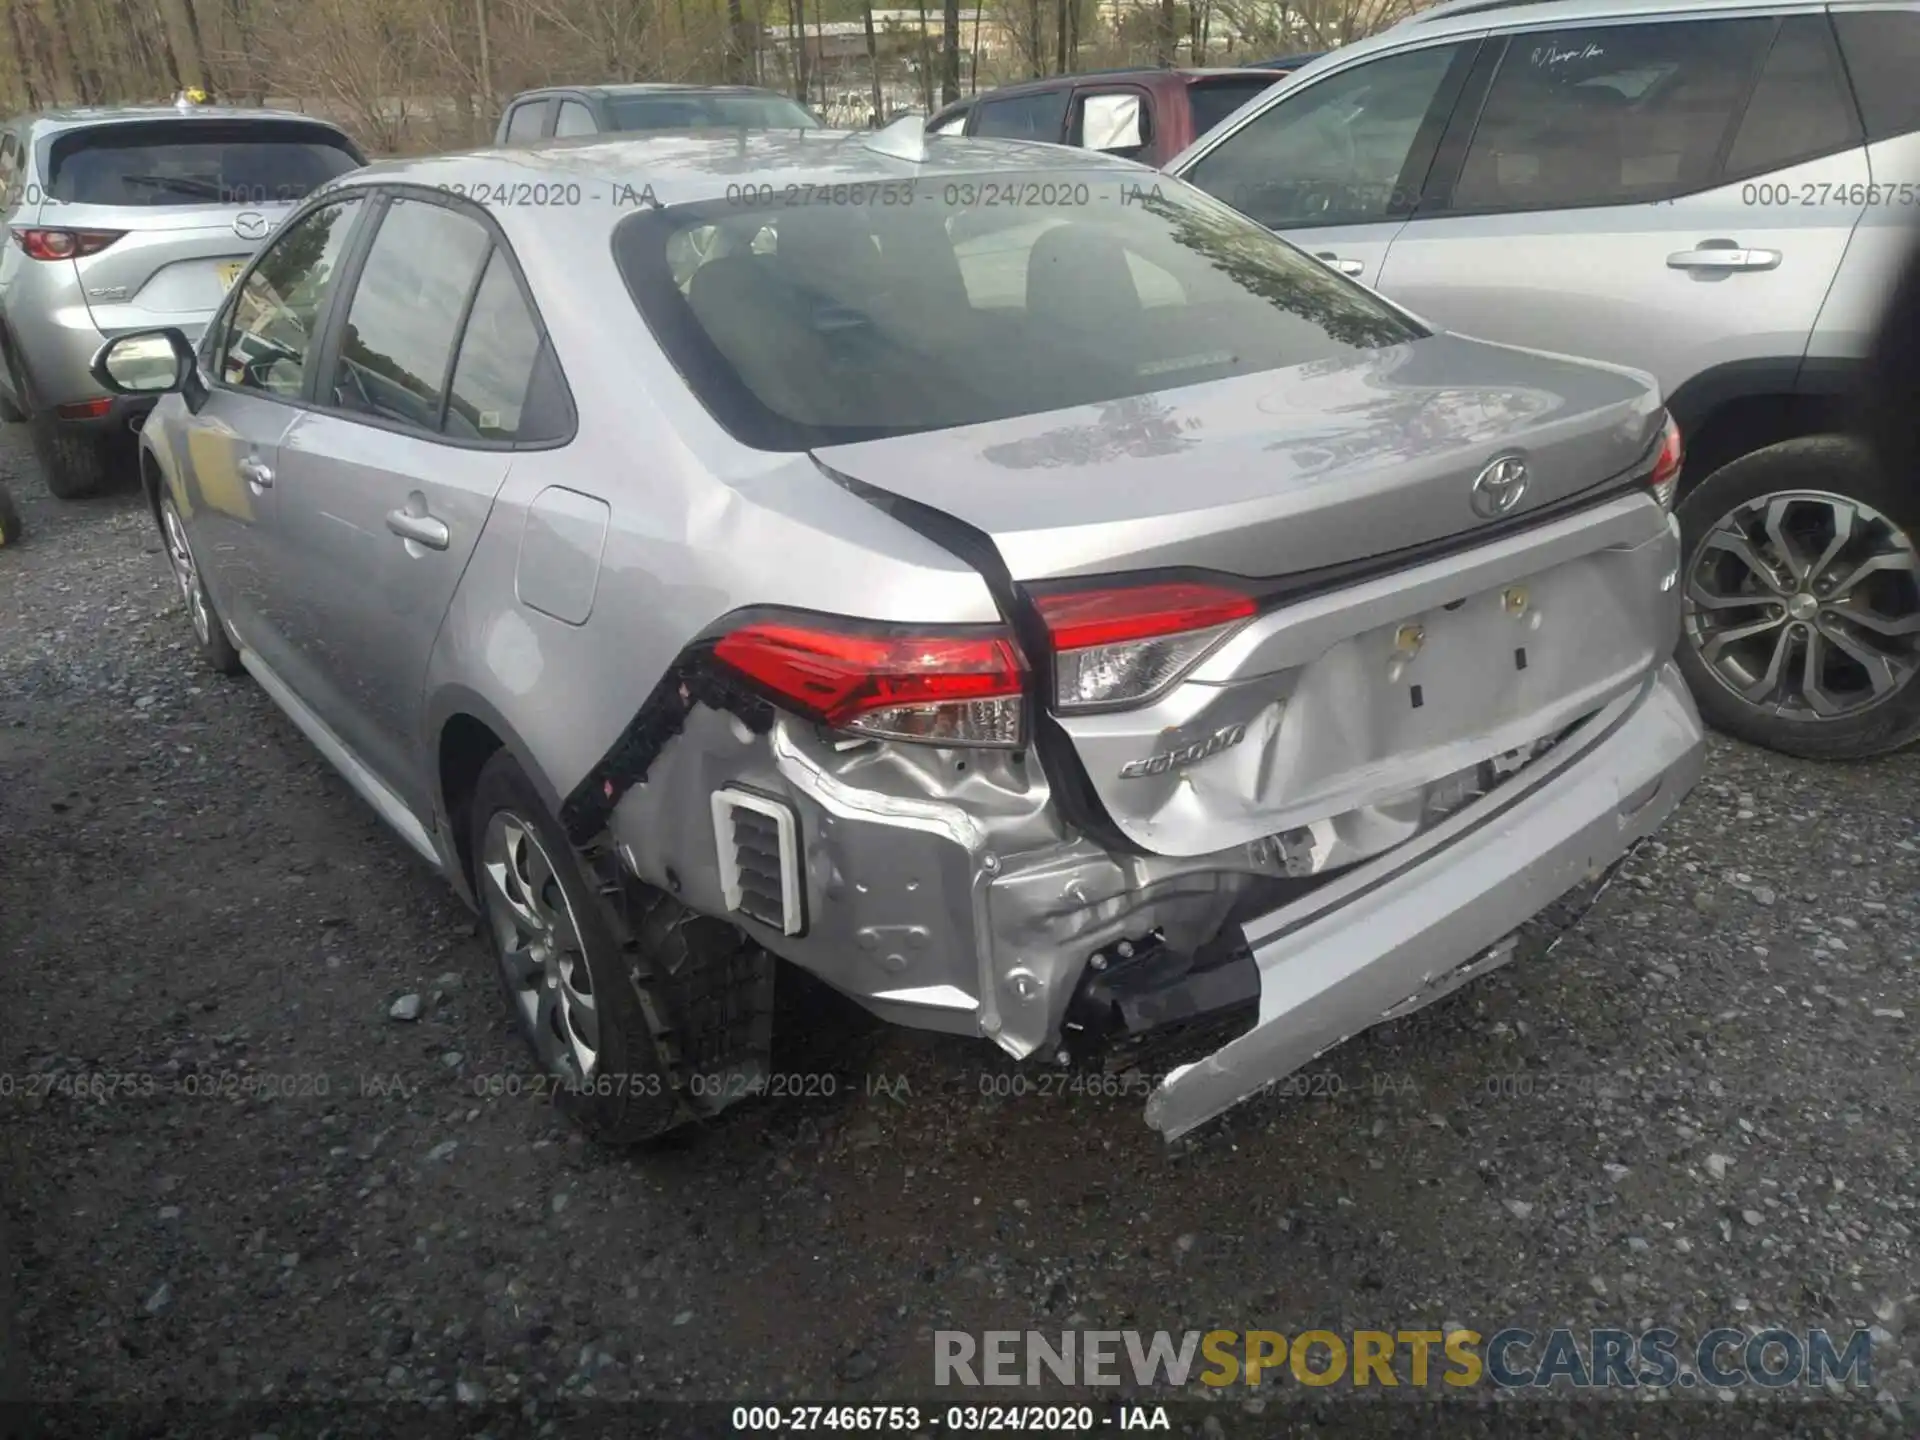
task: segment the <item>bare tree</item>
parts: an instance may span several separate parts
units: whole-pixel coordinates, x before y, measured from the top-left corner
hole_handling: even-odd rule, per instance
[[[943,103],[950,104],[959,99],[959,66],[960,32],[959,0],[944,0],[943,29],[943,50],[942,95]]]

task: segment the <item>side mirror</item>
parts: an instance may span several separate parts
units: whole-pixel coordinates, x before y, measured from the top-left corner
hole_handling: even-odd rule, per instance
[[[194,372],[195,358],[193,347],[179,328],[168,328],[125,334],[107,342],[95,355],[88,369],[97,383],[114,394],[134,396],[158,395],[182,389]]]

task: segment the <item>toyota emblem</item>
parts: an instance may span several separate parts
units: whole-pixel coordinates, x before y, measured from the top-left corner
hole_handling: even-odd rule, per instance
[[[1470,499],[1473,512],[1482,518],[1491,519],[1506,515],[1518,505],[1527,488],[1528,473],[1525,461],[1516,454],[1498,458],[1486,466],[1473,482]]]
[[[267,217],[257,212],[245,212],[235,218],[233,225],[235,233],[242,239],[250,241],[258,241],[266,236],[271,227]]]

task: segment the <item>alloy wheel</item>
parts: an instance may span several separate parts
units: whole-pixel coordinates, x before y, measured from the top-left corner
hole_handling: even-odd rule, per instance
[[[508,810],[491,817],[483,838],[481,862],[485,904],[505,982],[540,1059],[551,1073],[576,1082],[592,1078],[599,1057],[600,1029],[595,994],[576,919],[552,862],[531,825]]]
[[[1898,693],[1920,668],[1920,561],[1910,536],[1878,510],[1858,500],[1825,491],[1801,490],[1766,494],[1732,509],[1709,528],[1692,559],[1683,596],[1685,636],[1713,676],[1746,703],[1780,717],[1817,722],[1853,717]]]
[[[162,506],[164,537],[168,558],[184,600],[195,632],[202,645],[208,644],[211,636],[211,616],[183,524],[173,504],[169,502]]]

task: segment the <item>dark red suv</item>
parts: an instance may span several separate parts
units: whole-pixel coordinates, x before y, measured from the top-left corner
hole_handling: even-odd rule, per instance
[[[926,127],[934,133],[1034,140],[1096,149],[1159,167],[1246,102],[1285,77],[1287,72],[1275,66],[1252,69],[1131,69],[1056,76],[1001,88],[959,100],[935,114]]]

